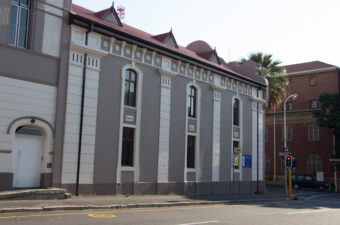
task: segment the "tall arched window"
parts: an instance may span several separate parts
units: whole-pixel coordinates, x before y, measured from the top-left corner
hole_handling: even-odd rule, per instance
[[[197,94],[196,88],[194,86],[190,86],[189,88],[188,101],[188,116],[191,117],[196,118],[196,116]]]
[[[124,101],[124,105],[129,106],[136,107],[136,89],[137,75],[133,70],[129,69],[127,69],[125,73],[125,82]]]
[[[308,173],[312,173],[320,171],[322,171],[322,161],[320,156],[319,155],[313,154],[314,155],[309,155],[307,159],[307,171]]]
[[[240,102],[239,100],[235,98],[233,101],[233,125],[236,126],[240,126]]]

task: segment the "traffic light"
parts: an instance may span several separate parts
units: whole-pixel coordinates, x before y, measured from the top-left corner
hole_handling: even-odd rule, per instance
[[[292,168],[292,157],[289,155],[287,155],[285,159],[286,167],[288,168]]]
[[[294,157],[292,157],[292,168],[296,168],[296,158]]]

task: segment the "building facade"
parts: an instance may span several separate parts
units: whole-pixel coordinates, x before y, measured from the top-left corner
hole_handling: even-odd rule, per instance
[[[289,85],[287,95],[298,94],[296,101],[288,101],[286,106],[287,112],[287,145],[288,149],[296,159],[296,172],[311,173],[315,175],[316,172],[322,171],[326,179],[332,179],[334,175],[332,165],[329,160],[333,154],[334,144],[332,130],[318,126],[316,120],[313,116],[312,112],[321,108],[320,102],[318,100],[320,95],[324,93],[339,93],[340,88],[339,69],[340,68],[318,61],[304,63],[284,66],[286,73],[284,74],[289,80]],[[283,149],[283,105],[276,109],[276,112],[266,112],[266,134],[265,138],[266,152],[266,170],[267,178],[272,181],[274,174],[281,179],[284,173],[283,161],[279,154]],[[274,148],[275,146],[276,155],[274,159]],[[274,164],[276,164],[276,171],[274,171]],[[274,126],[275,128],[275,136],[274,133]]]
[[[10,177],[3,189],[15,187],[14,182],[18,174],[16,148],[26,150],[20,142],[21,135],[30,142],[39,137],[44,145],[40,151],[45,156],[34,174],[41,183],[44,179],[47,186],[63,187],[74,193],[101,194],[200,194],[240,192],[247,193],[264,190],[264,112],[266,83],[262,78],[250,76],[236,72],[229,68],[211,47],[203,41],[196,41],[186,47],[178,46],[172,31],[159,35],[151,35],[130,26],[121,23],[113,6],[97,13],[75,5],[68,8],[70,3],[65,1],[63,6],[57,6],[64,14],[58,17],[61,29],[59,35],[59,54],[46,57],[55,59],[57,64],[55,82],[46,86],[45,92],[38,91],[44,100],[48,95],[54,98],[46,101],[51,105],[37,105],[36,110],[16,116],[16,108],[11,114],[15,117],[3,122],[4,131],[1,137],[1,144],[5,143],[0,156],[0,160],[8,161],[6,176]],[[2,46],[13,51],[33,52],[32,51],[10,46],[8,39]],[[32,106],[33,98],[23,100],[17,96],[18,101],[23,101]],[[39,80],[34,80],[33,85],[45,85]],[[14,83],[22,82],[20,78],[12,78]],[[45,3],[47,8],[54,6],[49,3]],[[8,80],[6,73],[0,72]],[[35,183],[31,187],[42,186]],[[14,0],[7,5],[16,4]],[[45,72],[54,73],[51,69]]]
[[[66,78],[67,64],[64,53],[68,56],[69,48],[68,49],[69,38],[67,32],[69,30],[67,9],[71,6],[69,1],[59,1],[5,0],[0,2],[0,18],[1,22],[0,31],[0,151],[0,189],[18,188],[34,186],[51,186],[52,172],[51,166],[55,152],[54,144],[56,136],[56,128],[58,97],[58,89],[60,80]]]

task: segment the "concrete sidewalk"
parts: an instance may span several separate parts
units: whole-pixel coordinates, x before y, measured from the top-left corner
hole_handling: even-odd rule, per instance
[[[192,196],[178,195],[135,195],[125,196],[121,195],[107,196],[73,196],[69,199],[57,200],[0,200],[0,213],[19,212],[47,211],[60,210],[100,209],[113,209],[130,208],[153,207],[169,207],[174,206],[195,205],[218,204],[252,203],[260,202],[273,201],[288,200],[289,198],[280,193],[270,193],[268,192],[264,194],[256,194],[212,195],[196,195]]]

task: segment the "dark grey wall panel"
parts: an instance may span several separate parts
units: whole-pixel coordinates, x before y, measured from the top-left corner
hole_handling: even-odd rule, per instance
[[[141,126],[140,141],[139,170],[140,168],[139,181],[142,182],[157,182],[158,160],[159,138],[160,103],[160,91],[161,77],[157,73],[156,69],[146,65],[136,64],[143,72],[142,102],[141,115]]]
[[[171,104],[170,129],[170,136],[169,169],[169,181],[178,182],[183,182],[184,178],[184,170],[185,146],[185,134],[186,104],[186,84],[188,83],[188,79],[178,76],[172,79]]]
[[[26,50],[4,46],[0,46],[0,74],[17,78],[22,79],[33,81],[40,82],[53,85],[57,85],[58,77],[59,65],[59,61],[54,58],[32,53]]]
[[[11,4],[11,0],[1,0],[0,3],[0,43],[6,44],[8,43],[9,33],[10,14]]]
[[[94,175],[94,184],[102,184],[115,183],[116,179],[118,156],[119,135],[120,119],[121,89],[121,72],[124,65],[128,64],[130,63],[126,60],[111,56],[107,56],[101,59],[101,71],[99,77],[99,87],[97,113],[97,126],[96,135],[95,152]]]
[[[45,18],[45,13],[39,10],[36,10],[32,11],[31,9],[30,23],[30,27],[29,40],[28,38],[29,43],[28,47],[34,51],[42,53],[42,47],[43,37]],[[34,7],[32,8],[36,8],[40,5],[43,5],[43,3],[36,1],[33,2]]]
[[[233,95],[234,94],[228,91],[224,91],[226,92],[222,92],[221,99],[221,119],[220,142],[221,146],[220,159],[220,181],[230,181],[231,173],[231,165],[230,167],[231,161],[231,131],[232,127],[231,121],[232,115],[231,100]]]
[[[201,91],[200,124],[200,133],[199,164],[200,172],[198,181],[202,182],[207,181],[212,181],[212,149],[213,127],[213,92],[210,85],[202,83],[198,83],[200,87]]]
[[[55,138],[55,142],[53,158],[53,163],[52,186],[59,186],[61,183],[62,161],[63,157],[63,150],[64,132],[65,122],[66,100],[68,69],[69,55],[70,41],[71,29],[68,23],[68,12],[65,11],[63,15],[65,19],[63,21],[61,40],[60,62],[59,67],[58,86],[56,110]],[[70,9],[70,0],[64,0],[64,6],[66,9]]]
[[[242,154],[251,155],[252,155],[252,111],[251,102],[248,96],[241,96],[242,105],[243,107],[242,112],[243,126],[243,130],[241,135],[243,135],[243,145]],[[243,172],[242,176],[243,181],[251,181],[252,176],[252,172],[251,172],[254,167],[252,164],[252,168],[242,168],[243,169],[242,173]]]

